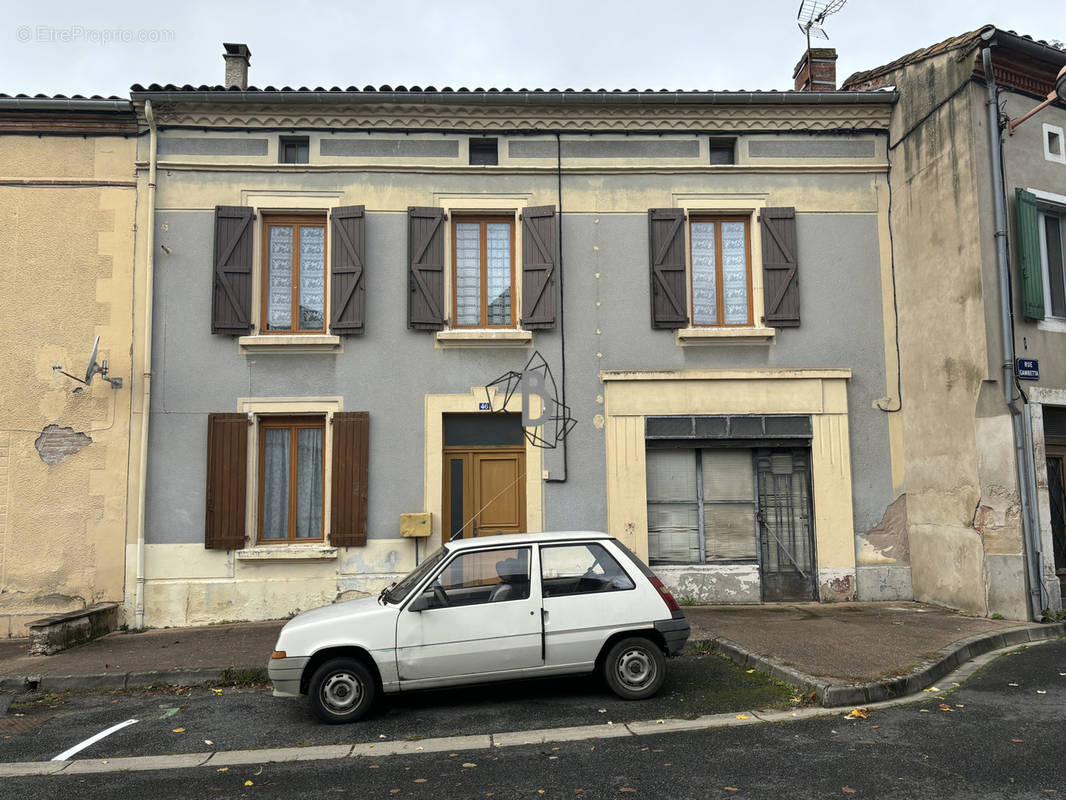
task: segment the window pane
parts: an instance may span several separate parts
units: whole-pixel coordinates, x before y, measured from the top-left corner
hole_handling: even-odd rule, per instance
[[[1051,302],[1051,316],[1066,317],[1066,285],[1064,285],[1064,275],[1063,254],[1061,232],[1061,218],[1048,214],[1044,216],[1045,224],[1045,241],[1048,275],[1049,290]]]
[[[651,562],[699,563],[698,505],[694,503],[676,504],[648,504],[648,526],[649,558]]]
[[[530,548],[512,548],[514,549],[485,551],[461,554],[449,564],[437,579],[447,595],[449,607],[528,598],[530,589]]]
[[[300,302],[299,306],[301,330],[324,330],[325,274],[325,229],[321,227],[302,227],[299,232],[300,242]]]
[[[502,326],[511,324],[511,225],[507,223],[486,223],[487,245],[487,271],[488,325]]]
[[[269,228],[268,253],[267,325],[267,330],[292,330],[292,275],[293,253],[293,227],[276,225]]]
[[[601,544],[579,544],[545,547],[541,547],[541,561],[544,596],[557,596],[628,589],[634,588],[633,582],[618,563]]]
[[[263,481],[263,504],[262,539],[288,538],[289,508],[290,431],[286,429],[267,428],[262,431],[264,440]]]
[[[322,451],[323,431],[316,428],[310,429],[302,428],[297,430],[296,535],[297,538],[319,538],[322,534],[322,479],[323,457]]]
[[[749,323],[748,308],[748,290],[746,224],[742,222],[722,222],[721,227],[722,253],[722,278],[724,297],[724,320],[726,324],[745,324]]]
[[[705,501],[740,500],[754,500],[754,477],[751,450],[733,450],[703,449],[702,454]]]
[[[705,529],[706,557],[708,561],[714,560],[756,559],[755,510],[755,503],[705,503]]]
[[[456,325],[461,326],[476,326],[481,324],[480,313],[480,278],[481,274],[480,253],[480,223],[460,223],[455,225],[456,239]]]
[[[717,288],[715,238],[717,223],[711,222],[693,222],[691,226],[692,255],[693,319],[696,325],[711,325],[718,324],[717,302]]]
[[[646,456],[647,494],[649,503],[669,501],[680,501],[697,502],[695,466],[695,454],[693,450],[648,450]]]

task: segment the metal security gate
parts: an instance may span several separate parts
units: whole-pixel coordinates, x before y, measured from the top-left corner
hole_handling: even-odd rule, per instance
[[[759,558],[763,601],[808,601],[816,599],[815,565],[813,538],[809,449],[763,449],[756,451],[756,470],[758,489]]]

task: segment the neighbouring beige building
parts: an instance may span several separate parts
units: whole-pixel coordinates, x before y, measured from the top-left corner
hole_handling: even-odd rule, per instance
[[[32,98],[0,96],[0,294],[6,302],[0,321],[0,354],[5,370],[0,396],[0,637],[25,637],[27,623],[43,616],[123,599],[129,450],[135,206],[137,195],[133,171],[137,126],[128,101],[112,98]],[[98,364],[107,361],[108,374],[97,373],[88,387],[61,372],[85,379],[92,345],[99,336]],[[123,378],[122,386],[105,378]]]
[[[842,88],[860,90],[894,87],[901,97],[893,112],[889,144],[894,270],[898,304],[906,491],[894,508],[893,525],[907,528],[915,599],[949,606],[970,613],[1023,619],[1062,609],[1061,581],[1066,579],[1063,482],[1066,447],[1066,299],[1062,236],[1066,228],[1066,108],[1059,98],[1020,125],[1017,121],[1055,91],[1056,77],[1066,64],[1066,50],[988,25],[903,56],[892,63],[849,77]]]

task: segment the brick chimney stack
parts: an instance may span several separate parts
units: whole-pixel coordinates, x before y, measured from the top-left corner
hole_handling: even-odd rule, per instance
[[[250,61],[250,50],[246,44],[240,43],[223,43],[225,51],[223,55],[225,63],[225,87],[246,90],[248,86],[248,72]]]
[[[795,91],[836,91],[836,65],[837,53],[834,48],[813,48],[804,52],[794,71]],[[811,60],[808,64],[808,54]]]

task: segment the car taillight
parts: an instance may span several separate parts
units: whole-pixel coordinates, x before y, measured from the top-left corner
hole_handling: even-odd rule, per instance
[[[667,589],[657,577],[651,576],[650,580],[655,589],[658,591],[670,611],[680,611],[680,607],[670,591]]]

